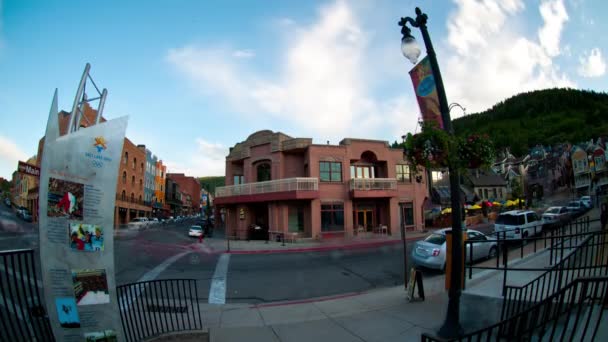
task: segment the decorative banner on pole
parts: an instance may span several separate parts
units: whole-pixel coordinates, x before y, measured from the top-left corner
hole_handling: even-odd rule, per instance
[[[39,218],[40,256],[47,311],[56,341],[81,341],[100,332],[123,341],[116,291],[113,240],[113,223],[116,182],[127,123],[126,117],[100,123],[59,136],[57,101],[56,91],[48,120],[41,165]]]
[[[443,129],[444,128],[436,86],[431,66],[427,56],[409,71],[423,120],[425,123],[436,122],[439,128]]]

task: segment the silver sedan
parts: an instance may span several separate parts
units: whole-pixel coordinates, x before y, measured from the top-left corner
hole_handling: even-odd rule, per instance
[[[451,231],[451,228],[447,228],[436,231],[421,241],[417,241],[412,252],[413,261],[415,265],[443,271],[445,270],[447,249],[446,238],[446,231]],[[482,233],[476,230],[466,229],[467,239],[468,241],[465,262],[471,262],[471,252],[473,253],[472,258],[473,261],[486,258],[494,258],[497,254],[498,250],[497,243]]]

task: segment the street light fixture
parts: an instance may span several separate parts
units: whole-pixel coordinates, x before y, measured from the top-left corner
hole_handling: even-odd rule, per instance
[[[458,169],[453,165],[452,158],[448,158],[448,167],[450,178],[450,185],[452,212],[452,246],[451,255],[452,263],[448,306],[445,320],[438,333],[442,337],[450,338],[462,335],[463,330],[460,324],[460,298],[462,290],[462,268],[463,262],[462,229],[462,212],[456,208],[461,208]],[[451,135],[454,135],[450,116],[450,112],[441,75],[433,46],[426,25],[428,17],[417,6],[415,10],[416,18],[402,17],[398,24],[401,28],[402,37],[401,48],[403,55],[414,64],[420,55],[420,50],[407,24],[420,29],[426,49],[436,87],[444,129]]]

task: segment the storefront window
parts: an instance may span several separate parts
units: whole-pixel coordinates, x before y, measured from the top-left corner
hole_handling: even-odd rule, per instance
[[[344,208],[343,204],[321,204],[321,231],[344,231]]]
[[[413,203],[409,202],[410,203],[406,203],[402,204],[402,215],[403,215],[402,219],[405,223],[406,226],[410,226],[414,225],[414,224]]]

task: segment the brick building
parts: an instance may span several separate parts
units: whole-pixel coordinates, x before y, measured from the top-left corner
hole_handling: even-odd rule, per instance
[[[190,202],[186,203],[183,198],[182,204],[184,205],[183,211],[184,215],[190,215],[195,214],[200,212],[200,208],[201,188],[198,178],[186,176],[182,173],[167,173],[167,178],[178,184],[181,191],[190,196]]]
[[[153,215],[156,217],[166,217],[170,216],[170,208],[166,201],[165,189],[166,185],[166,167],[161,159],[156,162],[155,175],[155,188],[153,204]]]
[[[145,148],[140,148],[134,144],[127,138],[125,137],[122,152],[122,159],[120,165],[116,190],[115,225],[124,224],[129,222],[137,217],[149,217],[151,214],[151,207],[145,205],[144,200],[144,186],[146,158]]]
[[[214,200],[215,207],[225,213],[226,234],[246,238],[250,225],[258,225],[272,233],[282,234],[289,233],[295,237],[318,238],[337,236],[372,236],[376,234],[400,234],[401,225],[410,230],[420,230],[424,229],[423,204],[427,193],[426,178],[423,174],[419,184],[413,177],[400,149],[391,149],[386,141],[355,139],[344,139],[337,145],[316,145],[308,138],[293,138],[282,133],[265,130],[252,134],[243,142],[237,143],[226,158],[226,186],[217,188]]]

